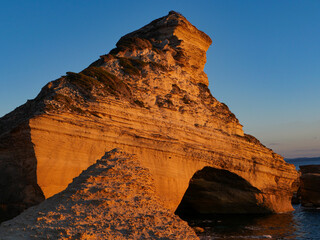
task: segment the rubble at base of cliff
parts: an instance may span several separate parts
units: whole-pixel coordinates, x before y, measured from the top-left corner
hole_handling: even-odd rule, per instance
[[[41,239],[198,239],[195,233],[187,224],[165,207],[159,198],[155,194],[154,182],[149,171],[141,166],[137,158],[118,149],[114,149],[108,153],[94,164],[84,171],[62,192],[27,210],[12,220],[2,223],[0,227],[0,240]]]

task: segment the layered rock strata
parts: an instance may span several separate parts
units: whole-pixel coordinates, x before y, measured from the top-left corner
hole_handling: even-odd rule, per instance
[[[0,119],[0,174],[4,180],[0,188],[2,208],[7,209],[13,202],[24,206],[28,206],[42,200],[43,196],[48,197],[64,189],[70,182],[104,153],[116,147],[137,155],[142,160],[142,165],[150,170],[155,180],[156,191],[172,211],[176,210],[188,187],[190,180],[196,172],[206,167],[225,170],[245,180],[252,188],[256,204],[265,212],[283,212],[292,210],[290,200],[292,193],[291,184],[298,176],[294,166],[285,162],[282,157],[264,146],[256,138],[243,133],[242,126],[226,105],[216,100],[210,93],[207,77],[203,70],[206,59],[206,51],[211,43],[211,39],[192,25],[180,14],[172,11],[166,16],[158,19],[140,29],[121,38],[115,48],[80,73],[71,73],[47,84],[36,98]],[[20,179],[14,179],[17,171]]]
[[[39,239],[198,239],[193,230],[183,221],[164,206],[160,199],[156,196],[154,183],[150,172],[140,165],[137,158],[120,150],[114,149],[83,172],[62,192],[46,200],[37,206],[30,208],[14,219],[0,224],[0,240]]]
[[[301,204],[306,207],[320,207],[320,165],[307,165],[303,166],[300,166],[301,175],[300,180],[300,192],[299,190]]]

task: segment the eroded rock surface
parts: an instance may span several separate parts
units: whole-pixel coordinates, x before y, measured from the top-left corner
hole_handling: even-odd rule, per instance
[[[206,61],[206,52],[212,40],[204,33],[198,30],[181,15],[172,11],[166,16],[156,20],[142,28],[121,38],[116,47],[80,73],[70,73],[46,85],[37,97],[0,119],[0,176],[14,180],[0,186],[2,208],[7,209],[13,202],[24,205],[41,201],[43,196],[39,188],[43,191],[45,198],[63,190],[77,176],[105,152],[117,147],[121,148],[127,152],[136,154],[142,162],[143,166],[150,170],[155,180],[157,192],[171,210],[175,211],[187,189],[190,180],[195,173],[207,166],[227,170],[246,180],[249,184],[260,191],[255,197],[269,212],[283,212],[293,210],[290,201],[292,193],[290,186],[298,176],[294,166],[285,162],[282,157],[265,147],[256,138],[243,133],[242,126],[225,104],[219,102],[212,96],[208,87],[208,80],[203,68]],[[13,174],[16,169],[20,172],[19,177],[15,182]],[[18,196],[9,193],[16,190],[22,193]],[[14,145],[15,141],[25,144]]]
[[[303,206],[310,207],[320,207],[320,165],[307,165],[303,166],[300,166],[301,175],[300,180],[300,193],[301,203]]]
[[[261,191],[239,176],[226,170],[217,169],[210,167],[205,167],[205,168],[195,173],[191,180],[188,188],[176,212],[176,214],[183,216],[191,217],[198,214],[224,214],[233,213],[235,214],[268,213],[269,209],[264,205],[260,204],[262,196]]]
[[[62,192],[46,200],[37,206],[30,208],[14,219],[1,224],[0,231],[0,240],[16,239],[23,239],[198,239],[193,230],[183,221],[164,206],[160,199],[156,196],[154,182],[149,171],[140,165],[137,158],[131,155],[116,149],[107,153],[103,158],[83,172]]]

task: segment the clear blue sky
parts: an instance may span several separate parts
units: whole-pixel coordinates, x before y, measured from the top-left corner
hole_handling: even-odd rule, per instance
[[[12,1],[2,1],[0,11],[0,117],[35,96],[46,83],[59,77],[69,71],[79,72],[101,55],[109,52],[122,35],[137,29],[156,18],[166,15],[171,9],[180,12],[194,25],[208,34],[214,41],[207,54],[207,62],[205,70],[208,75],[212,93],[218,100],[227,104],[244,126],[245,132],[254,135],[266,145],[286,157],[320,156],[320,1],[270,0],[248,1],[244,0],[170,1],[94,1],[70,1]]]

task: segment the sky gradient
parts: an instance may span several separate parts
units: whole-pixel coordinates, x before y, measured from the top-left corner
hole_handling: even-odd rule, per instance
[[[238,117],[246,132],[255,136],[264,144],[285,157],[313,157],[320,156],[320,40],[320,1],[255,1],[203,0],[193,1],[81,1],[13,1],[2,2],[0,10],[0,27],[1,31],[0,44],[0,117],[39,94],[40,89],[48,82],[57,79],[68,71],[79,72],[102,55],[107,53],[113,48],[120,37],[145,25],[151,21],[167,14],[171,9],[180,12],[195,26],[209,35],[214,42],[207,52],[207,63],[205,69],[209,79],[209,87],[214,97],[227,104],[232,112]]]

